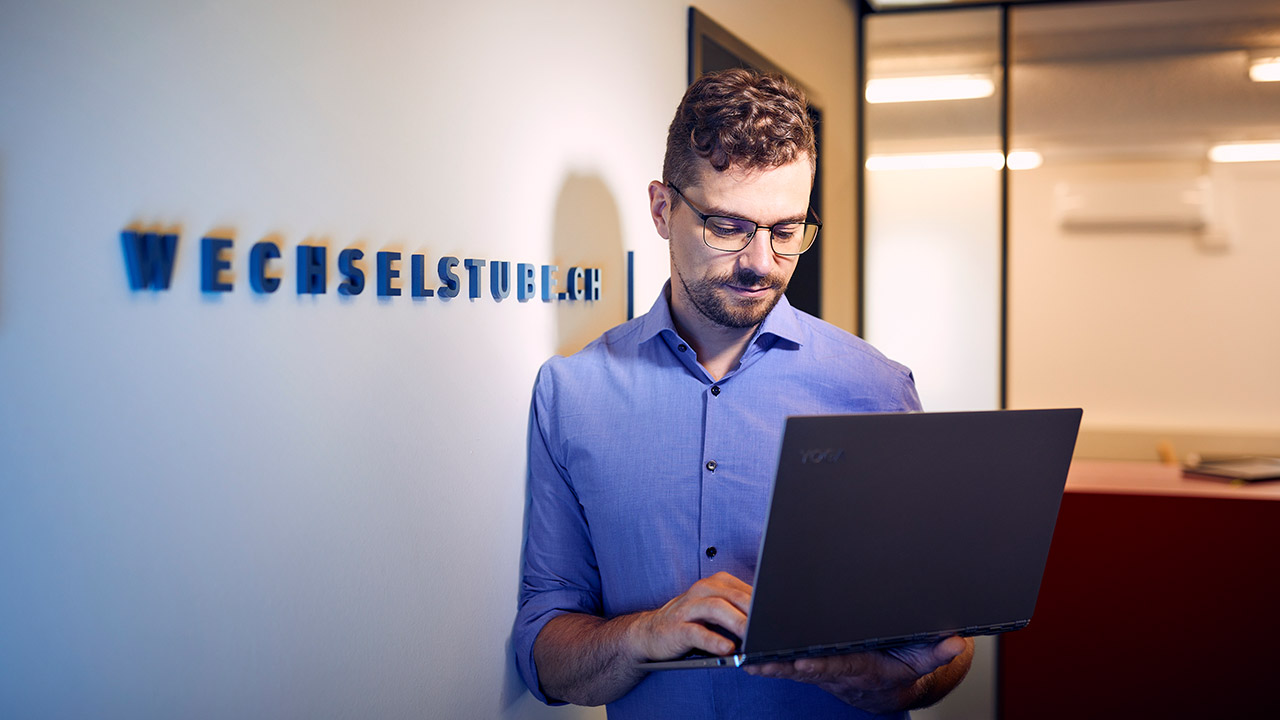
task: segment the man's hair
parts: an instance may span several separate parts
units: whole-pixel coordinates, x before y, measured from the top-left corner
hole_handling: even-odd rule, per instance
[[[703,75],[688,88],[669,127],[663,170],[663,181],[682,189],[698,183],[698,158],[707,160],[715,171],[722,172],[728,169],[763,170],[788,164],[806,154],[812,164],[816,161],[813,123],[807,111],[807,101],[803,92],[783,76],[738,68]]]

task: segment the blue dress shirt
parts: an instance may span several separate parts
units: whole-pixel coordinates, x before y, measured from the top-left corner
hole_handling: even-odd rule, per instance
[[[723,570],[752,583],[785,419],[788,415],[917,410],[921,407],[910,372],[855,336],[791,307],[784,296],[753,336],[738,367],[714,382],[673,326],[667,297],[668,285],[647,314],[612,329],[573,356],[551,358],[541,368],[534,388],[529,446],[529,499],[520,604],[512,636],[518,668],[532,693],[545,703],[532,655],[533,642],[547,621],[569,611],[608,617],[658,608],[699,580]],[[867,717],[817,687],[787,680],[754,677],[737,668],[652,672],[627,695],[607,707],[611,718],[692,718]]]

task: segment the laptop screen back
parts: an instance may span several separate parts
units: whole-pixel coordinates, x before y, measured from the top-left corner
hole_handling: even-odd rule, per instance
[[[747,655],[832,646],[874,647],[951,634],[983,634],[1021,626],[1031,619],[1081,418],[1080,409],[944,413],[920,413],[795,417],[787,421],[769,518],[758,564],[748,630],[742,648]]]

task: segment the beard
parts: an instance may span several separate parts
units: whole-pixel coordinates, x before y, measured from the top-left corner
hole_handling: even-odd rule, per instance
[[[787,279],[780,274],[760,275],[749,269],[743,268],[718,276],[705,276],[689,283],[680,268],[675,266],[676,274],[692,304],[705,318],[722,327],[743,329],[753,327],[762,322],[780,300],[787,286]],[[761,298],[748,300],[733,297],[723,288],[724,284],[732,284],[740,287],[755,288],[766,286],[772,291]]]

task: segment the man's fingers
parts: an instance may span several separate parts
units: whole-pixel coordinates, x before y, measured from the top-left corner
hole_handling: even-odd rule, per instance
[[[830,679],[855,677],[898,678],[903,680],[925,675],[951,662],[967,649],[967,641],[959,637],[951,637],[934,644],[906,646],[883,651],[798,659],[789,663],[772,663],[748,668],[748,672],[769,677],[781,677],[808,682],[819,682]]]
[[[732,586],[701,581],[693,586],[684,596],[691,599],[697,599],[717,597],[729,600],[744,611],[749,607],[751,595],[749,586],[746,590]]]
[[[699,625],[703,627],[708,623],[717,625],[740,637],[745,633],[746,623],[746,614],[733,603],[722,597],[709,597],[689,604],[685,609],[681,619],[685,622]]]
[[[731,574],[721,571],[705,579],[699,581],[689,590],[689,595],[696,597],[721,597],[727,599],[745,614],[749,608],[752,590],[751,586]]]
[[[737,592],[744,593],[749,596],[752,591],[752,587],[747,583],[733,575],[724,571],[720,571],[708,578],[724,586]]]
[[[766,677],[779,677],[790,669],[790,665],[785,663],[772,662],[768,663],[749,665],[744,668],[748,674]]]
[[[819,658],[802,658],[793,663],[796,674],[802,676],[807,679],[814,680],[821,678],[862,675],[868,671],[873,657],[869,654],[852,654],[839,656],[831,656]]]
[[[643,656],[649,659],[667,659],[678,656],[692,649],[696,649],[719,655],[729,654],[735,650],[733,641],[708,626],[717,626],[739,637],[745,634],[747,613],[750,603],[750,586],[728,573],[721,572],[697,582],[684,593],[674,598],[661,608],[649,614],[640,640]]]
[[[685,626],[686,630],[686,639],[690,647],[695,648],[714,655],[727,655],[732,653],[735,649],[733,641],[703,625],[696,623],[690,623]]]
[[[890,649],[885,652],[906,665],[919,675],[927,674],[940,667],[949,663],[967,649],[967,640],[954,636],[937,643],[925,645],[913,645]]]
[[[671,603],[679,619],[686,622],[714,623],[739,636],[745,634],[746,618],[751,599],[751,587],[729,573],[720,572],[696,583],[684,594]]]
[[[945,658],[941,664],[947,664],[965,652],[968,647],[968,642],[963,638],[959,636],[952,636],[938,643],[937,650],[940,656]]]

